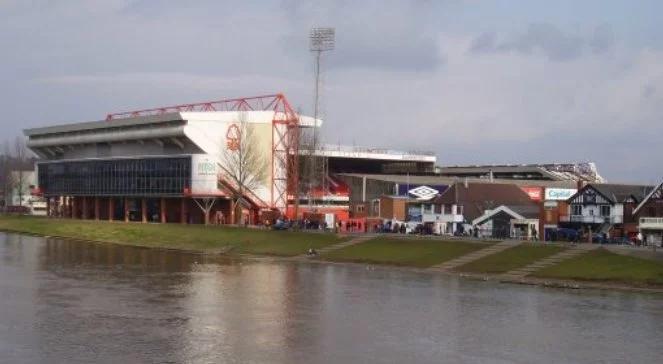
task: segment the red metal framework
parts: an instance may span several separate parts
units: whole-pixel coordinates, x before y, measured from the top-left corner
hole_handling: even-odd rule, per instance
[[[293,109],[289,102],[282,93],[268,95],[228,99],[170,106],[108,114],[105,120],[110,121],[117,119],[154,115],[159,115],[172,112],[199,112],[222,111],[273,111],[272,126],[272,145],[271,168],[272,183],[271,190],[271,207],[276,208],[285,213],[287,208],[289,195],[296,195],[296,188],[299,179],[298,162],[297,158],[299,146],[299,116]]]

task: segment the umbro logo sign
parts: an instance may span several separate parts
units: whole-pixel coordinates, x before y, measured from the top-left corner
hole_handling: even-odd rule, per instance
[[[439,191],[430,187],[426,186],[419,186],[408,191],[408,195],[409,194],[415,197],[420,200],[427,200],[431,199],[440,193],[439,192]]]

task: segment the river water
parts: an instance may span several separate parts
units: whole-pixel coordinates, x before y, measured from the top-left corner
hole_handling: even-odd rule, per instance
[[[250,262],[185,253],[60,240],[0,233],[0,362],[15,363],[425,363],[458,362],[477,363],[660,362],[663,352],[663,295],[616,292],[567,290],[476,281],[449,276],[363,266],[259,261]]]

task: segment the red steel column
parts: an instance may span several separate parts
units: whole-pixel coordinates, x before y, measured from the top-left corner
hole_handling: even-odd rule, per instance
[[[125,222],[129,222],[129,213],[128,198],[125,197],[124,200],[124,220]]]
[[[95,197],[94,200],[94,206],[95,220],[99,220],[100,216],[100,204],[99,197]]]
[[[160,219],[161,223],[166,223],[167,221],[166,216],[166,200],[165,198],[161,198],[160,203]]]
[[[180,219],[180,223],[185,224],[187,223],[186,218],[187,206],[186,202],[187,202],[185,198],[183,197],[181,200]]]
[[[113,221],[114,209],[114,199],[111,197],[109,197],[108,206],[108,219],[109,221]]]
[[[88,208],[87,197],[82,197],[82,217],[80,217],[84,220],[88,218]]]
[[[147,202],[145,198],[142,198],[141,201],[141,207],[142,223],[146,223],[147,221]]]

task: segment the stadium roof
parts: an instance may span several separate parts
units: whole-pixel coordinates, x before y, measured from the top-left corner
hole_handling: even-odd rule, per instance
[[[506,179],[494,179],[492,182],[483,178],[468,178],[450,177],[429,175],[423,176],[419,175],[371,174],[341,173],[340,176],[344,176],[361,178],[366,177],[367,179],[395,183],[401,184],[424,185],[451,185],[455,183],[462,183],[466,181],[469,183],[496,184],[513,184],[521,186],[532,186],[566,188],[577,188],[577,182],[568,180],[528,180]]]

